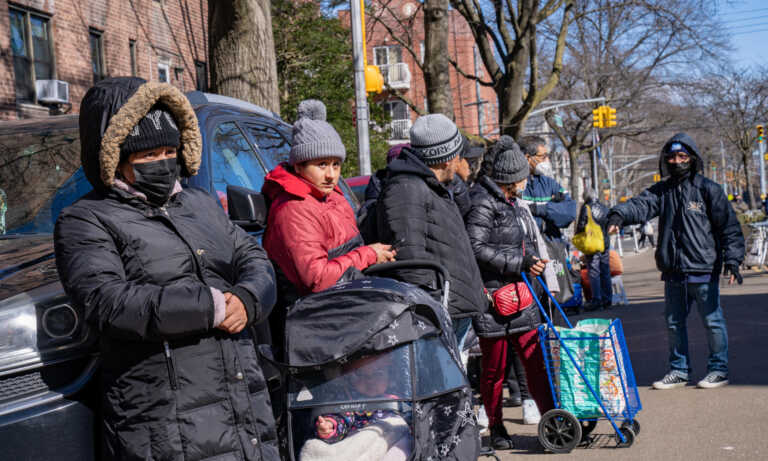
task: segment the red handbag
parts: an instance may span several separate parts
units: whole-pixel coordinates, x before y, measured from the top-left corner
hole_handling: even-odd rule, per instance
[[[494,307],[499,314],[503,316],[509,316],[517,313],[532,306],[534,302],[533,297],[525,282],[516,282],[505,285],[493,293]]]
[[[493,293],[493,304],[498,314],[505,316],[513,315],[532,306],[534,302],[533,296],[525,282],[513,282],[500,288]],[[525,255],[525,246],[523,243],[523,255]]]

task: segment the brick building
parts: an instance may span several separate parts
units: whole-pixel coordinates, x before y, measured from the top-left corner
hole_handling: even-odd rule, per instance
[[[0,0],[0,119],[11,119],[46,116],[65,112],[76,113],[87,89],[100,79],[110,76],[138,76],[150,81],[166,81],[185,91],[207,88],[208,23],[206,2],[182,0],[173,1],[161,0],[13,0]],[[39,82],[43,80],[65,82]]]
[[[424,60],[424,28],[422,4],[415,0],[375,0],[366,17],[366,47],[369,64],[377,65],[392,90],[379,95],[377,99],[391,115],[393,121],[390,127],[390,142],[406,142],[411,123],[419,115],[397,96],[401,95],[421,110],[428,112],[424,77],[419,65]],[[468,134],[487,136],[498,135],[498,101],[492,88],[478,84],[472,79],[464,77],[452,66],[450,76],[456,124]],[[475,47],[475,42],[468,24],[456,10],[450,9],[449,14],[449,36],[448,51],[451,57],[465,74],[482,77],[488,74]],[[349,24],[349,11],[341,11],[341,20]]]

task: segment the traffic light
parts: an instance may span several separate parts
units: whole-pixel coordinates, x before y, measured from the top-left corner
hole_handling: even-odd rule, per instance
[[[757,128],[757,139],[758,143],[762,143],[764,139],[764,129],[763,125],[757,125],[756,130]]]
[[[660,174],[654,174],[653,176],[653,180],[654,182],[658,182],[662,179],[661,178]]]
[[[603,106],[600,106],[592,111],[593,115],[593,127],[596,128],[604,128],[603,113]]]
[[[614,127],[617,125],[616,118],[616,109],[609,106],[604,106],[604,114],[606,119],[605,122],[605,127]]]

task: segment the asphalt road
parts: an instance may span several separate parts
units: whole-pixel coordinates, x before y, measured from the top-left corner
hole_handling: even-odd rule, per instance
[[[523,426],[520,408],[505,408],[505,425],[513,436],[516,446],[514,450],[496,453],[502,461],[530,457],[543,460],[557,459],[580,460],[701,460],[711,461],[739,459],[768,460],[768,274],[747,273],[743,285],[730,287],[722,284],[721,297],[729,331],[730,385],[720,389],[706,390],[698,389],[693,385],[680,389],[660,391],[650,389],[650,384],[664,375],[667,365],[667,343],[663,311],[663,285],[654,264],[652,250],[639,254],[625,253],[624,264],[625,269],[624,282],[630,305],[594,314],[594,317],[621,317],[637,381],[643,409],[636,418],[641,424],[641,432],[632,447],[616,449],[611,425],[602,420],[593,433],[596,437],[591,447],[579,447],[569,454],[557,455],[543,452],[536,435],[537,426]],[[689,317],[689,337],[694,383],[706,373],[707,346],[703,328],[695,310]]]

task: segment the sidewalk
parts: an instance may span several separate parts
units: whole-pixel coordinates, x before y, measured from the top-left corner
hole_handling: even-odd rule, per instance
[[[666,372],[667,343],[664,319],[663,286],[653,258],[653,252],[647,251],[637,255],[632,252],[624,253],[624,284],[631,305],[593,314],[594,317],[620,317],[622,321],[644,409],[637,416],[643,430],[631,448],[614,449],[613,429],[607,421],[601,421],[593,434],[597,434],[595,443],[589,448],[577,448],[567,456],[542,452],[537,437],[537,426],[523,426],[521,408],[504,408],[505,423],[516,444],[516,450],[496,453],[501,460],[521,459],[521,455],[533,455],[536,460],[649,460],[682,461],[695,460],[768,459],[768,440],[765,436],[768,419],[768,334],[768,275],[746,272],[744,286],[722,286],[721,295],[729,330],[730,348],[731,386],[713,390],[700,390],[692,386],[668,391],[650,390],[650,384]],[[707,351],[706,339],[696,312],[689,317],[689,340],[695,380],[704,375]]]

